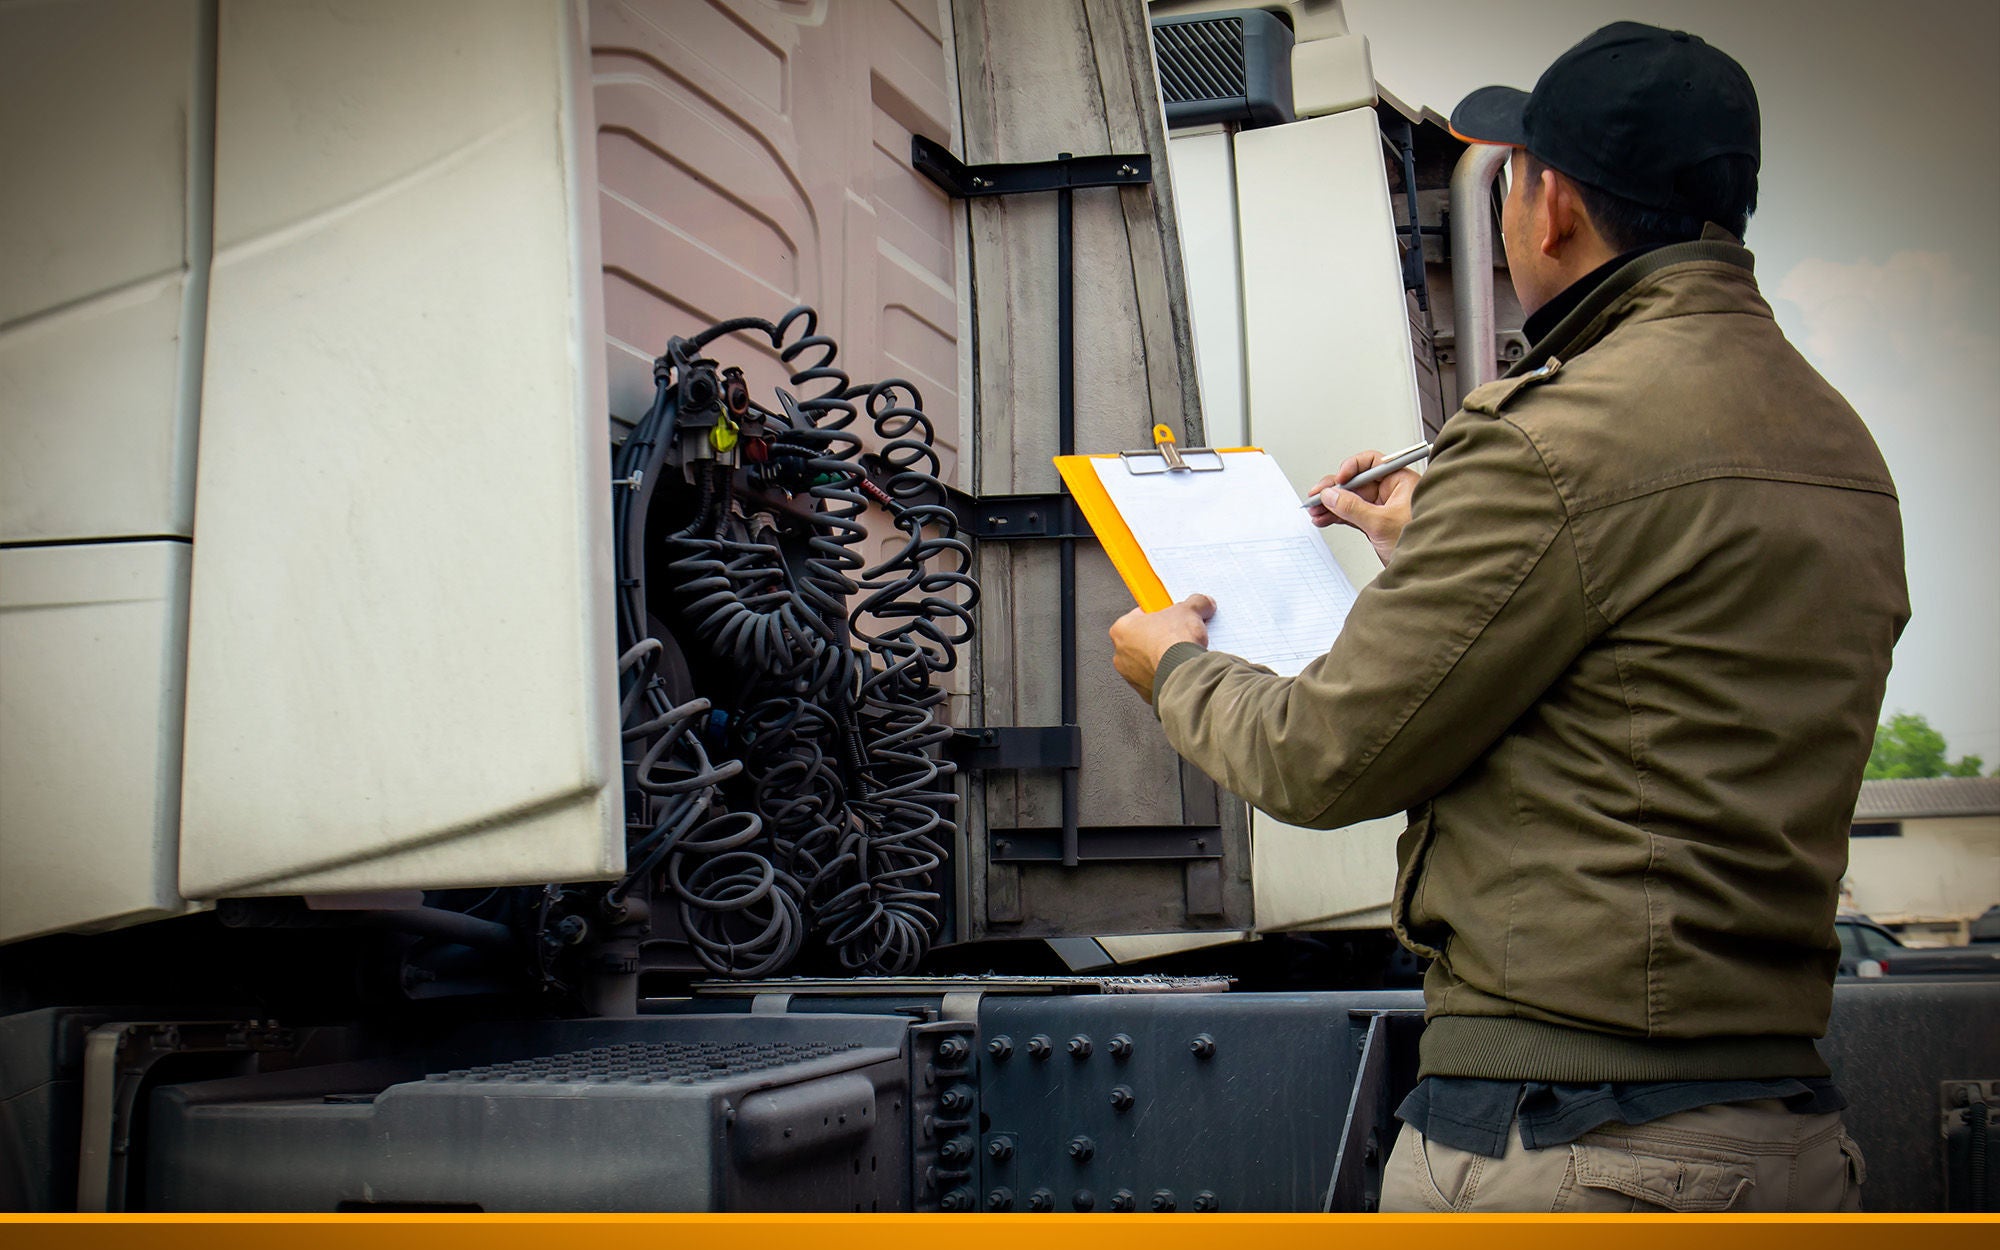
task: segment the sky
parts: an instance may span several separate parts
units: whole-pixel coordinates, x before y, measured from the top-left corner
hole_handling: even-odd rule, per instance
[[[1629,19],[1692,32],[1739,60],[1758,89],[1764,133],[1759,206],[1747,232],[1762,288],[1787,336],[1851,402],[1872,430],[1899,488],[1913,618],[1897,649],[1883,712],[1921,712],[1945,737],[1953,755],[1980,754],[1989,773],[2000,765],[2000,68],[2000,4],[1990,0],[1510,0],[1344,0],[1349,29],[1369,39],[1376,79],[1402,100],[1446,113],[1468,91],[1494,82],[1529,89],[1555,56],[1602,24]]]

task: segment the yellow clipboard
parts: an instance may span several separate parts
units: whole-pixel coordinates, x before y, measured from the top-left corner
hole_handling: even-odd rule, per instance
[[[1052,460],[1076,504],[1140,608],[1152,613],[1170,606],[1174,602],[1104,487],[1092,462],[1103,460],[1131,460],[1136,457],[1162,456],[1171,465],[1183,459],[1174,449],[1172,433],[1164,426],[1154,427],[1155,448],[1149,451],[1058,456]],[[1261,451],[1255,447],[1189,448],[1185,456]]]

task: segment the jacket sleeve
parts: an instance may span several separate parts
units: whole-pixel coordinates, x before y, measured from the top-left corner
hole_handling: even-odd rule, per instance
[[[1604,626],[1585,594],[1565,510],[1541,458],[1526,436],[1508,420],[1465,412],[1448,424],[1413,502],[1412,517],[1387,568],[1361,592],[1334,646],[1295,678],[1282,678],[1241,659],[1181,644],[1164,660],[1154,699],[1170,742],[1183,756],[1253,805],[1289,823],[1331,829],[1424,803],[1488,750],[1539,698]]]

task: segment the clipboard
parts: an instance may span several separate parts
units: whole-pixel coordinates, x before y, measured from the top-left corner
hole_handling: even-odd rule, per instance
[[[1057,456],[1053,461],[1064,483],[1139,607],[1151,613],[1171,606],[1174,601],[1102,484],[1093,461],[1123,459],[1129,472],[1223,472],[1227,467],[1221,456],[1226,453],[1261,451],[1256,447],[1223,448],[1191,447],[1181,452],[1169,428],[1161,424],[1153,427],[1154,448],[1112,453]],[[1138,467],[1158,461],[1157,467]]]

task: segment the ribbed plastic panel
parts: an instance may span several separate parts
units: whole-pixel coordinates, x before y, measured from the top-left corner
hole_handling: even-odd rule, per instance
[[[696,1084],[750,1074],[817,1059],[857,1049],[860,1043],[794,1042],[755,1043],[704,1041],[624,1044],[427,1074],[426,1082],[651,1083]]]
[[[1247,94],[1243,18],[1233,16],[1153,27],[1164,99],[1171,104],[1240,99]]]
[[[1291,29],[1272,13],[1258,9],[1245,9],[1193,17],[1169,17],[1153,21],[1152,30],[1169,128],[1179,128],[1219,123],[1248,128],[1286,123],[1294,119],[1291,59],[1294,40]]]

